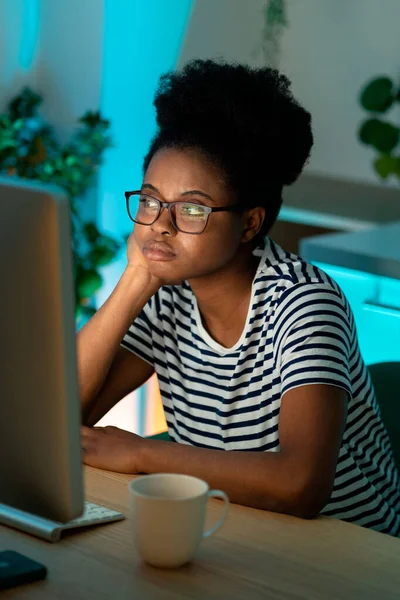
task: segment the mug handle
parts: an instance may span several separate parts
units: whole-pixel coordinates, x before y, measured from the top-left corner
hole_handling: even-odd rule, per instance
[[[223,491],[219,490],[210,490],[207,494],[208,498],[214,497],[223,499],[225,504],[224,509],[222,516],[216,524],[209,530],[203,533],[203,539],[211,536],[221,527],[225,520],[227,516],[229,509],[230,502],[228,496]]]

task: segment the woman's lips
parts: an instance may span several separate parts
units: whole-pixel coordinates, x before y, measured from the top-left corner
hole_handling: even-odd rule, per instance
[[[143,247],[142,251],[145,257],[150,260],[159,261],[166,261],[173,260],[176,256],[172,249],[166,242],[147,241]]]

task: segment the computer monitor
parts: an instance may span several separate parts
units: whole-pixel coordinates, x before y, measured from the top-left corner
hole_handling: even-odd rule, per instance
[[[0,512],[9,506],[53,520],[64,523],[82,514],[84,508],[80,435],[80,413],[76,353],[76,341],[69,202],[59,188],[10,177],[0,179],[0,415]]]

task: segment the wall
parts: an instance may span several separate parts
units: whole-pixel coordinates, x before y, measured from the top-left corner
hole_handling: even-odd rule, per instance
[[[0,0],[0,111],[4,110],[9,100],[25,85],[35,85],[36,79],[37,56],[36,52],[39,33],[39,14],[40,4],[39,0]]]
[[[66,1],[41,0],[40,11],[40,35],[37,54],[36,85],[44,99],[42,114],[49,122],[54,124],[58,139],[63,143],[67,142],[77,125],[77,120],[88,110],[99,111],[102,80],[104,18],[104,0],[70,0]],[[97,181],[86,193],[80,204],[83,217],[95,220],[97,215]]]
[[[60,140],[66,141],[76,125],[76,120],[87,110],[99,110],[102,78],[104,15],[104,0],[57,0],[41,0],[40,17],[40,38],[37,55],[37,85],[44,97],[43,113],[48,120],[56,124],[57,134]]]
[[[289,25],[283,36],[280,69],[292,79],[294,95],[312,112],[315,141],[312,157],[306,170],[352,179],[377,182],[370,163],[375,153],[357,142],[356,131],[365,114],[357,103],[359,90],[368,79],[383,72],[400,80],[400,40],[399,36],[400,4],[397,0],[323,0],[286,0]],[[265,0],[197,0],[180,57],[179,65],[194,57],[214,57],[220,55],[229,60],[243,61],[255,66],[263,65],[263,57],[257,51],[262,29],[262,10]],[[396,108],[397,123],[400,115],[400,110]],[[390,185],[399,185],[394,179]]]

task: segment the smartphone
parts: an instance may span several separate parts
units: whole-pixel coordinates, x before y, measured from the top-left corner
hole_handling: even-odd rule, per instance
[[[34,582],[45,578],[47,574],[47,568],[43,565],[15,551],[8,550],[0,552],[0,590],[4,590],[21,584]]]

